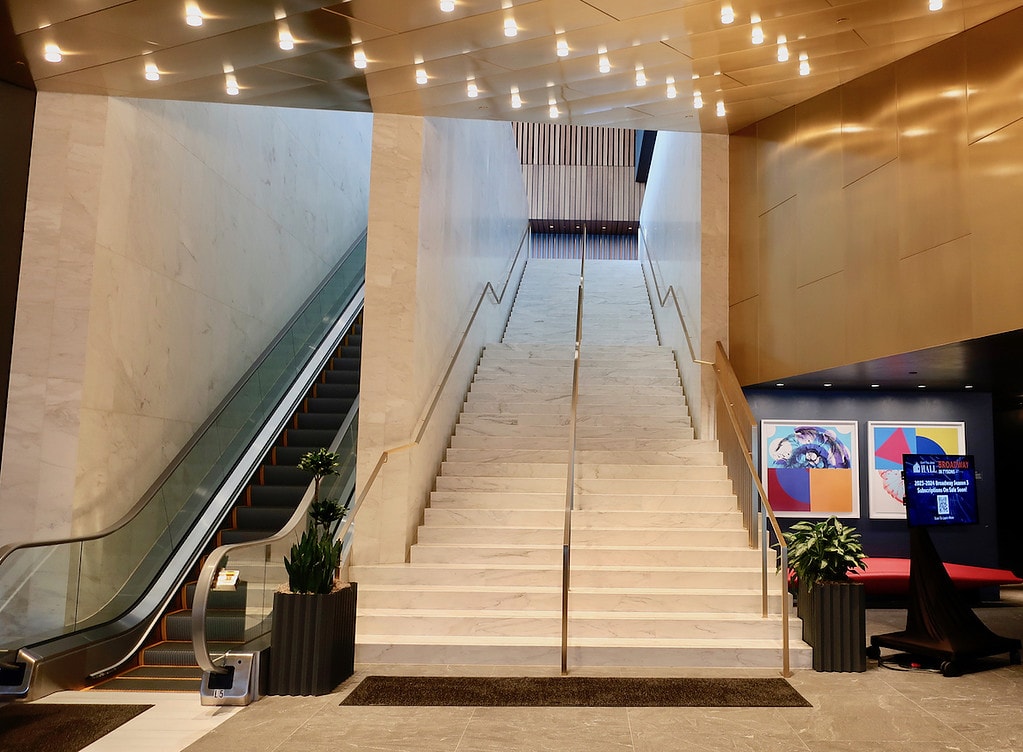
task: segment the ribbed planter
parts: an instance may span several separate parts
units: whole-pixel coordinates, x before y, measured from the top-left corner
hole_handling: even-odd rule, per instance
[[[330,594],[305,594],[275,593],[271,638],[270,665],[266,692],[271,695],[322,695],[330,692],[354,673],[354,664],[357,584],[353,582],[349,586]]]
[[[808,633],[805,625],[809,624],[809,637],[806,641],[813,646],[813,669],[823,672],[864,672],[866,668],[865,590],[862,583],[842,582],[824,582],[816,584],[809,590],[804,619],[804,634]]]

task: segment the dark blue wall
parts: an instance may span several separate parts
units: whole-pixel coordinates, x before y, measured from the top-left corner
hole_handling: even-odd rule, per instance
[[[942,558],[948,562],[994,567],[999,565],[993,417],[991,396],[985,393],[959,392],[921,394],[901,392],[833,392],[747,389],[746,393],[756,419],[812,420],[827,421],[854,420],[859,421],[860,518],[844,520],[862,532],[864,547],[869,555],[909,557],[908,529],[904,520],[869,520],[867,469],[867,421],[964,421],[966,428],[966,452],[974,455],[978,474],[978,498],[980,523],[976,525],[931,529],[931,536]],[[781,518],[783,527],[799,520],[793,518]]]

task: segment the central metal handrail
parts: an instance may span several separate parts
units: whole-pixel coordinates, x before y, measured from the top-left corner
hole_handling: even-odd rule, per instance
[[[414,434],[407,443],[389,448],[381,452],[366,482],[351,508],[338,534],[339,539],[343,539],[353,524],[359,510],[372,489],[383,467],[392,455],[408,451],[420,444],[452,373],[479,312],[488,294],[493,298],[494,304],[499,305],[504,301],[511,279],[529,235],[528,224],[520,237],[517,250],[506,274],[500,294],[488,280],[478,299],[442,377],[433,390],[431,399],[416,424],[417,428]],[[351,548],[347,548],[342,563],[342,570],[347,566]],[[520,272],[519,284],[522,276]]]
[[[580,356],[582,332],[586,247],[586,229],[584,224],[583,229],[579,284],[578,283],[572,390],[569,423],[569,446],[563,544],[562,585],[561,674],[567,674],[569,599],[571,564],[571,548],[572,514],[574,503],[576,436],[579,387]]]
[[[759,477],[752,454],[752,439],[757,424],[721,342],[716,341],[716,356],[714,361],[700,360],[697,356],[676,289],[670,285],[662,294],[654,263],[650,253],[645,231],[641,227],[639,232],[642,245],[647,249],[643,255],[648,263],[660,307],[664,309],[670,296],[682,328],[692,363],[713,368],[717,390],[719,412],[717,436],[722,450],[731,481],[750,487],[750,494],[737,494],[749,536],[750,548],[758,547],[758,536],[762,555],[762,615],[765,619],[769,614],[768,581],[768,564],[769,532],[773,532],[779,551],[779,570],[781,578],[782,676],[790,677],[789,610],[785,598],[788,587],[788,556],[786,542],[776,516],[769,502],[768,495]],[[722,410],[727,417],[727,422],[720,420]],[[741,463],[746,468],[733,467]],[[731,431],[721,430],[729,426]]]

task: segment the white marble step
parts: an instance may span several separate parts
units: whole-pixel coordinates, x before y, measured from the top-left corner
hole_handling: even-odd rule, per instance
[[[697,547],[724,546],[739,548],[749,539],[746,530],[726,527],[669,529],[639,527],[615,530],[591,528],[577,528],[573,523],[572,548],[625,546],[630,547],[656,547],[685,549]],[[563,541],[564,525],[538,526],[456,526],[446,527],[432,524],[419,528],[417,545],[441,545],[490,544],[496,547],[536,545],[541,546],[557,545]]]
[[[542,413],[487,413],[481,412],[461,413],[456,427],[480,426],[490,424],[499,424],[507,426],[555,426],[568,427],[570,423],[570,412],[550,410]],[[627,415],[611,415],[577,414],[576,426],[627,429],[636,428],[645,430],[651,427],[666,429],[691,426],[691,419],[687,413],[673,416]],[[631,443],[629,448],[623,447],[624,451],[645,451],[641,448],[632,448]]]
[[[359,582],[359,603],[361,609],[469,609],[482,612],[493,610],[536,611],[560,611],[562,604],[561,586],[523,589],[494,586],[365,585]],[[759,589],[719,589],[714,591],[684,588],[658,589],[573,588],[570,594],[570,609],[576,611],[598,611],[624,613],[734,613],[759,614],[762,606],[762,595]],[[776,594],[768,594],[769,609],[777,613],[782,603]]]
[[[666,529],[708,529],[715,528],[734,529],[741,525],[741,515],[738,511],[712,512],[604,510],[575,509],[572,518],[573,530],[591,529],[622,530],[641,528]],[[453,527],[458,525],[467,526],[500,527],[505,526],[551,528],[563,527],[565,510],[556,508],[543,510],[510,508],[502,509],[477,509],[430,507],[425,510],[424,525],[429,526]]]
[[[351,567],[350,578],[360,584],[400,586],[407,585],[463,585],[467,583],[483,586],[516,588],[547,587],[561,587],[562,566],[530,565],[485,566],[466,564],[391,564]],[[629,568],[606,566],[594,567],[572,566],[570,586],[588,588],[671,588],[683,586],[690,589],[757,589],[761,587],[762,575],[759,567],[659,567]],[[780,587],[780,580],[771,569],[769,573],[769,591],[776,592]]]
[[[577,493],[575,497],[575,509],[580,512],[621,511],[653,511],[691,513],[734,513],[737,509],[735,497],[731,495],[636,495]],[[435,491],[430,494],[431,508],[480,509],[542,509],[563,511],[565,503],[565,488],[559,492],[447,491]]]
[[[622,479],[639,480],[654,479],[685,480],[714,480],[727,478],[726,469],[720,465],[653,465],[595,464],[576,462],[575,477],[579,479]],[[495,460],[479,462],[445,461],[441,466],[442,476],[485,477],[566,478],[568,463],[516,462],[503,462]]]
[[[582,464],[594,464],[609,463],[634,465],[638,464],[663,465],[700,465],[721,464],[721,453],[707,449],[702,451],[652,451],[648,452],[628,451],[615,452],[584,450],[576,452],[576,462]],[[447,451],[445,460],[455,462],[542,462],[567,463],[570,455],[567,448],[557,450],[529,448],[524,449],[452,448]]]
[[[634,418],[618,420],[607,418],[600,420],[583,416],[576,423],[577,451],[609,451],[622,446],[664,449],[680,448],[693,439],[693,429],[688,418],[677,417],[670,422],[660,421],[655,425],[643,426],[642,421]],[[555,437],[567,442],[569,435],[569,427],[553,420],[547,426],[540,421],[522,421],[514,418],[487,413],[483,414],[463,414],[455,430],[454,437],[534,438],[545,437]],[[567,448],[568,443],[549,445],[553,448]],[[453,442],[450,446],[464,446]],[[531,446],[527,442],[523,447]]]
[[[732,491],[729,480],[625,479],[603,478],[599,479],[576,479],[576,493],[594,493],[603,494],[618,493],[624,495],[711,495],[728,494]],[[491,477],[473,477],[439,476],[436,480],[435,490],[470,491],[513,491],[556,492],[564,489],[565,478]]]
[[[571,554],[573,567],[601,566],[638,567],[695,567],[736,566],[759,567],[761,560],[760,551],[747,548],[728,548],[719,546],[686,548],[649,546],[592,546],[573,543]],[[410,551],[410,562],[414,564],[530,565],[561,566],[563,555],[562,541],[549,545],[530,544],[497,546],[488,543],[446,544],[415,544]]]
[[[540,363],[518,360],[514,364],[508,363],[502,364],[485,357],[477,368],[474,379],[508,384],[525,375],[539,379],[558,379],[569,382],[573,380],[574,370],[573,361]],[[599,367],[581,359],[580,364],[580,379],[603,383],[614,383],[619,380],[670,379],[678,380],[678,371],[673,361],[660,364],[638,363],[607,363]]]
[[[598,421],[603,417],[628,419],[643,416],[659,418],[689,419],[687,406],[679,398],[639,397],[627,403],[610,397],[605,398],[582,395],[577,404],[578,423]],[[557,414],[570,415],[571,395],[552,396],[543,400],[522,395],[519,400],[508,398],[496,399],[492,397],[470,395],[463,406],[463,414],[488,413],[513,415],[551,412]]]
[[[441,666],[466,665],[556,667],[560,665],[560,637],[509,637],[437,636],[426,638],[415,636],[360,634],[357,639],[356,661],[361,664],[433,665]],[[568,662],[570,669],[588,666],[606,667],[751,668],[779,668],[782,664],[780,640],[745,641],[733,640],[722,646],[719,640],[710,639],[642,641],[635,645],[611,644],[599,638],[570,640]],[[791,668],[809,668],[812,663],[812,652],[806,644],[799,643],[790,650]]]
[[[644,402],[651,399],[669,399],[673,401],[682,401],[681,387],[676,383],[669,383],[665,385],[643,385],[632,381],[626,384],[610,383],[586,383],[581,381],[578,393],[582,398],[592,398],[596,401],[624,401],[637,400]],[[512,395],[572,396],[572,381],[556,383],[545,381],[541,382],[509,383],[474,381],[470,387],[468,394],[489,398],[493,395],[499,395],[502,399]]]
[[[566,445],[568,434],[552,432],[533,432],[523,429],[515,433],[507,432],[501,436],[494,432],[469,427],[459,431],[452,437],[449,446],[453,448],[492,448],[496,449],[541,448],[559,449]],[[633,447],[639,446],[653,450],[671,451],[680,449],[693,440],[693,428],[679,427],[670,436],[661,438],[628,439],[629,445]],[[623,440],[619,434],[597,438],[577,437],[577,450],[612,451],[623,444]]]

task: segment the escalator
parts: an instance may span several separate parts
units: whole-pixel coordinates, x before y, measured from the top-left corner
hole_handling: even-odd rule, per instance
[[[190,628],[193,581],[207,554],[220,545],[264,538],[277,532],[297,511],[312,478],[295,466],[306,451],[334,445],[340,427],[351,428],[357,414],[361,336],[362,289],[365,276],[365,232],[149,491],[121,522],[92,537],[0,547],[0,699],[36,698],[64,688],[196,690],[201,675],[192,652]],[[226,650],[246,639],[245,600],[252,597],[243,582],[237,589],[215,592],[207,604],[207,628],[218,649]],[[347,447],[354,461],[354,442]]]
[[[362,320],[360,314],[275,443],[241,493],[202,558],[191,570],[188,580],[165,612],[144,646],[131,661],[93,686],[94,690],[147,691],[199,691],[202,675],[193,651],[191,628],[195,580],[207,554],[218,546],[267,538],[283,528],[295,512],[312,479],[309,473],[297,468],[301,456],[310,451],[329,447],[355,403],[359,390]],[[207,621],[212,650],[221,654],[237,650],[246,642],[245,626],[246,585],[243,581],[233,590],[212,592]]]

